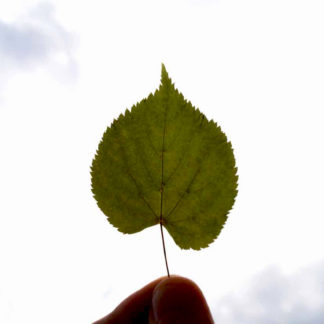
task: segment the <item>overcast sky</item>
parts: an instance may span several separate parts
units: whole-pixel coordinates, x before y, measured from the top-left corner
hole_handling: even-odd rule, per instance
[[[145,97],[159,86],[161,63],[165,65],[177,88],[210,119],[214,119],[222,128],[233,145],[239,173],[239,191],[235,205],[219,238],[209,248],[199,251],[182,251],[166,232],[167,253],[171,273],[191,278],[201,287],[211,308],[216,324],[324,324],[324,209],[323,205],[324,161],[323,145],[324,73],[324,5],[322,0],[245,0],[137,0],[79,2],[75,0],[42,1],[26,0],[0,1],[0,323],[90,323],[111,311],[121,300],[153,279],[166,274],[159,227],[155,226],[133,235],[123,235],[107,222],[91,194],[90,166],[103,132],[120,113]]]

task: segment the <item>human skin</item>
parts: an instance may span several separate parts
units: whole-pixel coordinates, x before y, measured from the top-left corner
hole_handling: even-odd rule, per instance
[[[164,277],[155,280],[134,293],[124,300],[114,311],[103,318],[92,324],[185,324],[212,324],[214,323],[207,303],[199,287],[192,281],[186,278],[177,276],[171,276],[170,278]]]

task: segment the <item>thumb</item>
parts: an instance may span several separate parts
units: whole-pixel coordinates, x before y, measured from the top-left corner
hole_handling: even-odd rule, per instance
[[[154,289],[152,299],[152,312],[151,317],[155,318],[152,322],[160,324],[173,324],[175,323],[180,324],[184,323],[189,324],[199,323],[204,324],[212,324],[214,323],[207,303],[199,287],[191,280],[181,277],[174,276],[161,281]]]

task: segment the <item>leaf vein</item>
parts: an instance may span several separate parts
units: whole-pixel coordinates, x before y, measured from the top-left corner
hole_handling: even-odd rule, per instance
[[[181,202],[188,191],[196,178],[200,171],[200,166],[199,166],[196,171],[189,184],[184,192],[180,197],[177,202],[174,206],[170,211],[167,216],[168,219],[172,213],[176,210],[180,203]]]
[[[139,186],[135,178],[131,173],[127,161],[125,150],[120,141],[118,141],[119,147],[121,151],[123,159],[124,164],[126,169],[126,172],[131,179],[134,183],[140,197],[145,204],[153,214],[157,219],[158,217],[151,206],[145,198],[140,187]]]
[[[178,162],[178,163],[174,169],[170,174],[166,180],[165,183],[169,183],[172,178],[182,164],[185,159],[187,156],[190,150],[189,149],[194,138],[197,136],[198,132],[197,130],[192,137],[191,135],[191,137],[186,146],[184,150],[184,155],[183,153],[181,157]]]

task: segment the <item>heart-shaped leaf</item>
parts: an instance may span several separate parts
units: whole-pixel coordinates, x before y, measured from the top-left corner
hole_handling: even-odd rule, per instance
[[[227,218],[227,214],[232,207],[237,193],[237,179],[235,161],[232,148],[225,135],[213,120],[208,121],[204,115],[182,96],[174,86],[162,64],[161,86],[157,90],[125,112],[107,128],[100,143],[91,168],[92,182],[92,190],[99,207],[108,218],[109,222],[124,233],[134,233],[160,223],[165,227],[178,245],[185,249],[191,248],[197,250],[208,246],[219,234]]]

